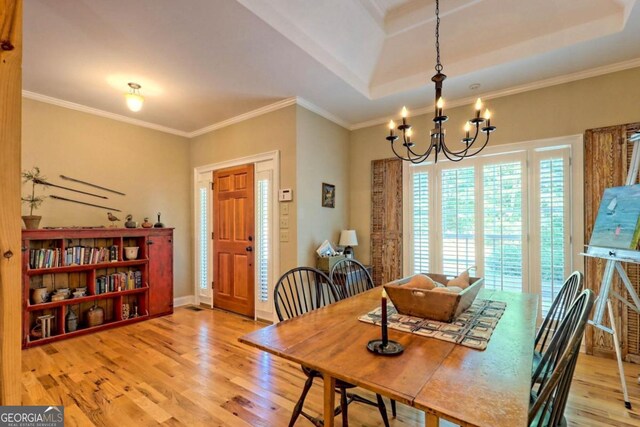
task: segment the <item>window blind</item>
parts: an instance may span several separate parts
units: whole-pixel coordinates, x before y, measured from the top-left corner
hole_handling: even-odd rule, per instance
[[[540,266],[542,313],[543,317],[547,313],[553,300],[560,290],[564,281],[566,272],[565,259],[566,250],[565,245],[565,237],[568,218],[565,217],[565,161],[563,157],[539,160],[539,216],[540,228],[539,232],[540,244]]]
[[[199,226],[200,224],[199,248],[200,252],[199,257],[199,285],[200,289],[207,289],[209,285],[208,272],[208,247],[209,241],[208,218],[207,219],[208,211],[207,207],[208,199],[208,182],[207,185],[199,188]]]
[[[429,173],[424,171],[413,174],[413,212],[412,217],[413,273],[430,273],[429,255]]]
[[[259,293],[258,291],[259,300],[265,302],[269,300],[269,289],[268,285],[269,271],[269,250],[270,246],[269,241],[270,234],[269,229],[269,180],[258,180],[258,233],[259,237],[258,242],[258,258],[257,262],[258,268],[258,281]]]
[[[490,289],[513,291],[522,291],[523,285],[523,226],[522,161],[506,163],[484,165],[483,171],[484,274],[486,287]]]
[[[471,266],[475,265],[475,241],[476,237],[475,216],[475,172],[474,167],[466,167],[462,168],[441,170],[441,195],[442,249],[442,272],[447,275],[455,275]]]

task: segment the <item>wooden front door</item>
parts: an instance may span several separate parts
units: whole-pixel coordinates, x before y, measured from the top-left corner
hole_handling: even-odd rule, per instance
[[[214,248],[213,252],[214,276],[214,307],[253,317],[254,313],[254,165],[246,165],[214,172],[214,220],[213,232]]]

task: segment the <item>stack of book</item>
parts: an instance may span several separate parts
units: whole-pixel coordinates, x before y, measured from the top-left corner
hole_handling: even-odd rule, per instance
[[[62,262],[61,257],[61,252],[60,248],[56,248],[52,249],[30,249],[30,258],[29,260],[30,268],[35,269],[45,268],[60,267]]]
[[[65,259],[65,265],[69,266],[74,265],[81,265],[103,263],[113,261],[117,261],[117,252],[118,254],[117,246],[114,245],[110,248],[102,247],[102,248],[79,246],[68,247],[66,250]]]
[[[96,279],[96,294],[100,294],[125,290],[137,289],[142,287],[142,276],[141,271],[130,271],[126,272],[120,272],[107,275],[98,276]]]

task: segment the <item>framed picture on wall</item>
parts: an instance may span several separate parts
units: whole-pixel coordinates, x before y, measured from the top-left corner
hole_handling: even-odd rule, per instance
[[[326,183],[322,183],[322,207],[335,208],[335,185],[330,184]]]

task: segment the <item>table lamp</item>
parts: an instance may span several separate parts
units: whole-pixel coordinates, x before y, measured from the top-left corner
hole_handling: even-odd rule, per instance
[[[355,230],[342,230],[340,236],[339,245],[345,247],[344,253],[347,258],[353,258],[353,246],[357,246],[358,244]]]

